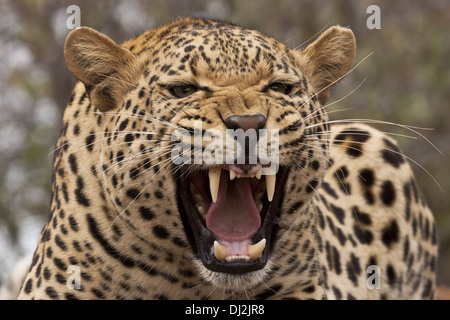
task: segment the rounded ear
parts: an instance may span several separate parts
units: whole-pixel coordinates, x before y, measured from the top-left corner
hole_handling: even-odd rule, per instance
[[[356,42],[353,32],[349,29],[338,26],[334,26],[325,31],[321,36],[300,53],[302,57],[301,62],[301,66],[307,77],[312,83],[317,95],[319,101],[322,105],[327,101],[329,94],[329,88],[341,80],[345,76],[352,66],[356,52]]]
[[[77,79],[83,82],[89,94],[92,104],[98,108],[102,112],[112,109],[117,105],[120,99],[132,85],[136,72],[134,72],[136,63],[136,57],[128,50],[122,47],[106,36],[88,27],[81,27],[71,31],[67,38],[65,43],[64,54],[68,67]]]

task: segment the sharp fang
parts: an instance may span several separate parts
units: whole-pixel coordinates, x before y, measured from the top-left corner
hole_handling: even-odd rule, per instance
[[[234,180],[236,176],[236,173],[232,170],[230,170],[230,180]]]
[[[214,241],[214,254],[217,259],[217,260],[221,261],[225,260],[226,255],[227,251],[227,250],[226,246],[224,246],[220,245],[217,241]]]
[[[275,189],[276,180],[276,176],[275,174],[273,175],[266,175],[265,178],[266,185],[267,197],[270,203],[272,201]]]
[[[256,178],[259,180],[261,177],[261,167],[256,173]]]
[[[209,175],[210,191],[212,199],[214,203],[217,201],[218,192],[219,188],[220,178],[222,168],[220,167],[209,168]]]
[[[198,211],[201,215],[206,215],[207,211],[206,211],[205,207],[202,206],[204,205],[198,204],[196,202],[196,207]]]
[[[249,245],[247,246],[248,256],[253,260],[254,260],[260,257],[265,247],[266,243],[266,239],[265,238],[253,245]]]

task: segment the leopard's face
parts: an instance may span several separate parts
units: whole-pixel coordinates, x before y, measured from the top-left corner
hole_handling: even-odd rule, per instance
[[[103,110],[101,131],[104,135],[100,157],[102,184],[107,192],[109,204],[114,207],[119,219],[124,219],[132,232],[152,245],[179,255],[192,257],[206,280],[225,288],[249,288],[261,282],[272,266],[273,253],[279,251],[280,241],[302,218],[302,208],[310,199],[323,178],[328,162],[327,116],[320,104],[326,100],[329,85],[343,73],[329,77],[327,86],[317,78],[318,62],[311,58],[315,48],[301,53],[257,32],[226,24],[195,20],[175,25],[160,32],[141,36],[126,44],[137,61],[129,70],[137,84],[123,91],[123,95],[117,99],[108,88],[92,92],[105,101],[104,93],[114,101],[114,107]],[[339,69],[339,63],[334,61],[333,69]]]

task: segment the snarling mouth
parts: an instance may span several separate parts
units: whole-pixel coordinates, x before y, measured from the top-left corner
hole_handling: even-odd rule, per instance
[[[240,274],[261,269],[266,265],[277,232],[279,228],[278,222],[287,172],[286,168],[280,167],[277,173],[272,175],[261,175],[261,165],[223,165],[204,170],[191,171],[184,167],[179,168],[176,175],[178,192],[178,200],[179,208],[187,236],[195,252],[205,267],[212,271]]]

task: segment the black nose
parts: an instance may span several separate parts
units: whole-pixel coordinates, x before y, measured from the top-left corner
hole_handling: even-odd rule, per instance
[[[266,122],[266,118],[262,115],[260,114],[257,114],[253,115],[234,115],[227,118],[226,118],[225,122],[226,126],[230,129],[243,129],[245,132],[249,129],[256,129],[254,130],[260,129],[264,127]]]

